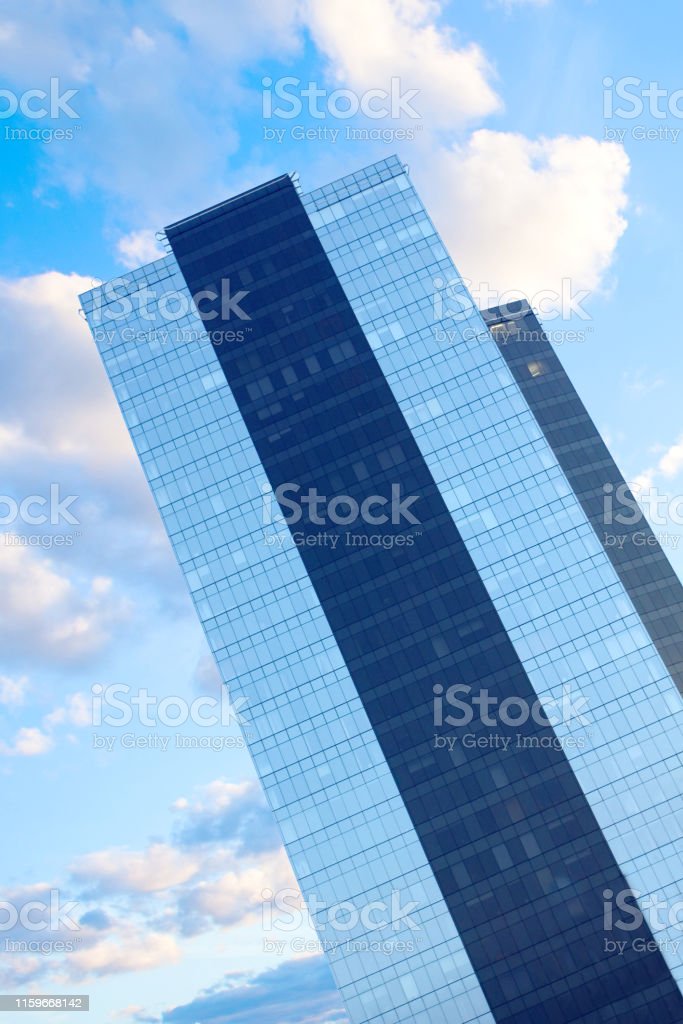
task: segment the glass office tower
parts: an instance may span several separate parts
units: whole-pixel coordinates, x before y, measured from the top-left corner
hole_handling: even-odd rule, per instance
[[[540,323],[525,300],[485,310],[482,315],[569,481],[679,690],[683,693],[683,587],[662,549],[659,536],[651,528],[564,369],[557,353],[549,341]]]
[[[351,1021],[419,1024],[683,1021],[683,953],[678,942],[683,818],[680,695],[627,590],[603,548],[542,429],[459,277],[398,158],[390,158],[306,195],[287,175],[167,227],[168,256],[82,296],[82,303],[219,668],[233,695],[247,698],[251,752],[305,898],[316,906],[314,918]]]

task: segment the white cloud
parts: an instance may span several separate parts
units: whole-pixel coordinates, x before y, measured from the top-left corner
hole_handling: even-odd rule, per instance
[[[671,478],[677,476],[683,467],[683,437],[669,447],[659,460],[658,465],[658,469],[664,477]]]
[[[34,756],[46,754],[55,749],[56,742],[55,729],[63,726],[86,727],[92,723],[91,699],[86,693],[77,692],[67,696],[65,703],[43,717],[40,727],[28,726],[20,728],[10,743],[0,740],[0,754],[7,756]],[[0,677],[0,703],[19,703],[28,682],[25,678],[17,681],[4,677]]]
[[[648,469],[636,475],[632,480],[626,482],[637,499],[642,490],[648,490],[653,484],[653,469]]]
[[[5,602],[3,609],[4,614],[14,615],[19,621],[12,624],[17,625],[24,620],[28,620],[28,625],[33,625],[34,618],[45,615],[57,607],[62,606],[71,593],[71,585],[68,579],[55,571],[48,560],[38,560],[34,552],[28,548],[6,543],[0,546],[0,579],[2,583],[0,590],[0,602]],[[6,539],[15,538],[13,534],[5,534]]]
[[[201,881],[182,897],[181,902],[185,931],[192,932],[200,921],[202,930],[211,925],[230,927],[249,920],[261,910],[264,891],[276,892],[288,888],[298,892],[298,887],[284,852],[244,871],[229,871],[210,881]]]
[[[71,104],[78,114],[77,144],[47,147],[38,195],[48,203],[64,189],[80,195],[92,186],[117,199],[116,217],[159,226],[226,197],[228,162],[240,144],[235,126],[240,113],[254,100],[243,86],[243,72],[268,55],[283,59],[302,46],[297,4],[286,0],[259,0],[241,5],[226,5],[216,0],[154,0],[144,9],[115,0],[108,6],[105,26],[95,6],[76,0],[67,9],[39,0],[30,9],[17,8],[0,49],[5,77],[13,87],[42,87],[56,74],[65,88],[79,89]]]
[[[61,725],[70,725],[81,728],[91,725],[93,720],[92,709],[92,697],[82,692],[78,692],[68,695],[64,704],[46,715],[43,720],[44,727],[49,730]]]
[[[163,843],[155,843],[142,852],[123,849],[111,849],[87,854],[77,859],[72,868],[72,873],[75,878],[102,892],[129,892],[148,893],[161,891],[186,882],[198,873],[200,860]]]
[[[625,371],[622,375],[622,382],[625,389],[632,397],[638,398],[660,388],[665,382],[663,378],[649,373],[645,370],[641,368],[634,371]]]
[[[47,754],[55,749],[57,737],[54,732],[60,727],[86,727],[92,724],[92,697],[84,692],[75,692],[67,696],[62,705],[43,716],[40,726],[24,726],[17,731],[12,740],[0,740],[0,754],[4,756],[35,756]],[[0,675],[0,705],[16,707],[23,704],[26,691],[29,687],[29,682],[26,676],[15,678]]]
[[[658,476],[667,479],[672,479],[677,477],[683,469],[683,436],[675,442],[665,449],[655,465],[644,470],[636,476],[631,482],[637,497],[641,489],[646,491],[653,487]]]
[[[112,626],[128,617],[128,603],[111,592],[110,581],[103,582],[99,577],[79,579],[69,577],[48,558],[35,549],[9,542],[21,540],[13,534],[0,534],[0,605],[0,637],[4,642],[6,651],[30,651],[32,655],[67,660],[83,656],[99,649],[107,642]]]
[[[274,58],[279,65],[304,51],[307,29],[326,60],[330,84],[354,90],[389,89],[391,77],[399,77],[402,90],[419,90],[416,103],[424,130],[460,128],[502,108],[492,83],[494,72],[481,46],[459,38],[441,19],[442,5],[434,0],[326,0],[325,4],[299,0],[255,0],[247,5],[226,5],[217,0],[157,0],[148,11],[142,27],[137,12],[120,2],[110,5],[106,31],[84,0],[76,0],[67,13],[39,0],[40,16],[18,10],[12,20],[11,37],[0,49],[6,74],[13,83],[39,84],[57,72],[66,85],[79,88],[73,104],[78,113],[78,145],[49,148],[37,194],[43,202],[54,202],[54,189],[80,193],[93,186],[118,199],[117,216],[158,227],[234,193],[236,184],[253,185],[275,170],[260,154],[247,182],[242,182],[243,161],[235,162],[240,117],[260,117],[260,89],[246,89],[244,73]],[[32,55],[23,67],[16,55],[24,50]]]
[[[78,294],[92,286],[91,278],[54,271],[13,280],[0,279],[0,328],[4,334],[0,353],[0,461],[4,492],[19,502],[28,495],[47,495],[54,483],[60,496],[77,495],[70,509],[79,525],[49,530],[27,529],[18,518],[11,528],[34,535],[35,552],[42,543],[40,533],[66,532],[69,547],[51,548],[51,554],[76,566],[83,577],[114,575],[118,581],[127,569],[135,580],[166,581],[162,593],[173,601],[179,579],[165,533],[91,333],[78,312]],[[73,645],[90,629],[89,620],[75,617],[61,635]],[[95,578],[92,582],[94,598],[101,604],[107,603]]]
[[[518,134],[479,130],[464,144],[429,154],[429,163],[416,166],[416,176],[443,237],[463,276],[472,282],[475,290],[485,283],[500,292],[517,289],[530,298],[549,289],[561,293],[563,279],[570,279],[572,294],[583,289],[598,290],[606,286],[606,274],[626,224],[624,215],[627,199],[624,188],[630,164],[622,146],[585,137],[575,138],[565,136],[534,141]]]
[[[0,753],[6,756],[36,756],[41,755],[51,750],[55,743],[51,736],[34,727],[24,727],[18,730],[10,745],[0,740]]]
[[[326,0],[326,3],[307,2],[304,9],[307,25],[316,44],[328,57],[331,75],[338,85],[360,91],[371,89],[390,89],[390,79],[400,78],[401,91],[420,90],[412,104],[429,128],[456,128],[480,119],[500,109],[502,105],[490,82],[494,73],[482,49],[473,43],[458,46],[451,29],[438,25],[442,5],[431,0],[373,0]]]
[[[388,87],[389,78],[399,75],[402,89],[419,88],[415,102],[428,126],[455,133],[459,141],[437,145],[428,130],[416,136],[410,155],[411,171],[462,273],[477,286],[485,283],[499,292],[518,291],[531,298],[549,291],[561,294],[563,278],[571,293],[608,289],[607,275],[619,240],[625,229],[626,181],[630,164],[622,146],[585,137],[563,136],[533,140],[519,134],[480,129],[464,139],[461,129],[500,109],[501,103],[492,86],[493,71],[483,51],[474,44],[462,45],[440,21],[441,5],[430,0],[378,0],[374,2],[335,0],[324,4],[306,3],[303,11],[314,42],[329,61],[329,74],[339,86],[360,90]]]
[[[156,45],[153,38],[139,26],[135,26],[130,33],[129,42],[142,53],[149,53],[153,51]]]
[[[182,830],[170,843],[156,842],[139,851],[112,847],[77,857],[71,868],[72,877],[92,899],[113,895],[119,905],[128,900],[138,914],[145,914],[149,927],[154,927],[159,914],[163,916],[165,927],[188,935],[203,932],[216,926],[230,928],[252,919],[261,906],[263,891],[297,886],[289,862],[279,842],[259,845],[255,838],[245,857],[243,840],[245,829],[255,824],[249,815],[250,805],[258,816],[263,813],[263,799],[257,783],[253,779],[235,783],[224,780],[216,780],[198,789],[191,799],[180,797],[172,807],[190,828],[206,831],[206,839],[187,846]],[[269,812],[262,825],[258,817],[254,827],[264,832],[272,828],[272,817]]]
[[[41,979],[48,988],[61,988],[89,977],[103,977],[108,975],[149,970],[178,962],[181,958],[181,950],[176,937],[158,926],[151,926],[142,919],[135,906],[130,906],[125,914],[117,918],[96,909],[82,914],[83,904],[75,901],[76,907],[72,913],[72,920],[78,921],[78,932],[61,927],[51,938],[58,938],[73,947],[63,955],[45,956],[6,957],[0,968],[0,979],[4,988]],[[15,906],[38,897],[49,906],[51,898],[49,890],[44,886],[32,886],[10,896]],[[18,928],[13,930],[9,936],[13,940],[35,939],[37,935]]]
[[[180,959],[180,939],[219,931],[232,932],[243,927],[251,928],[260,915],[265,890],[299,889],[284,851],[280,846],[245,857],[225,828],[221,839],[189,850],[176,842],[155,842],[140,851],[110,846],[75,858],[70,867],[70,877],[64,885],[39,883],[22,887],[9,896],[19,904],[58,888],[64,901],[74,901],[73,920],[78,922],[78,948],[64,956],[13,958],[0,969],[0,984],[8,990],[31,979],[59,987],[82,978],[150,969]],[[206,819],[213,813],[218,824],[224,824],[226,808],[243,806],[247,800],[262,806],[256,782],[217,780],[199,789],[191,799],[181,798],[173,804],[180,817],[197,812]],[[81,693],[64,703],[79,720],[82,708]],[[23,743],[40,746],[39,730],[23,730]],[[235,837],[241,832],[241,819],[234,819]],[[64,716],[57,715],[53,724],[64,724]],[[228,941],[240,943],[239,930]],[[25,937],[12,933],[12,939]]]
[[[281,839],[272,813],[266,804],[261,786],[254,780],[234,783],[223,780],[216,780],[198,789],[192,799],[180,798],[172,807],[180,815],[176,831],[176,842],[185,847],[202,847],[220,844],[229,846],[236,857],[268,854],[281,847]]]
[[[26,434],[23,426],[16,424],[11,425],[0,423],[0,460],[4,462],[23,458],[27,456],[35,456],[41,454],[41,445],[33,441]]]
[[[78,295],[92,287],[91,278],[52,271],[15,280],[0,279],[0,319],[5,339],[0,354],[0,395],[2,399],[2,420],[0,424],[0,457],[10,462],[22,459],[30,446],[35,459],[41,454],[52,462],[76,459],[98,471],[133,464],[133,449],[88,327],[78,314]]]
[[[261,792],[258,783],[254,780],[247,780],[237,783],[232,783],[219,778],[199,788],[198,792],[192,802],[185,798],[179,798],[172,806],[174,810],[189,811],[200,814],[216,814],[223,811],[231,805],[248,797],[257,800]]]
[[[410,148],[410,164],[466,276],[493,283],[499,290],[558,290],[558,280],[570,276],[574,288],[603,289],[617,242],[624,229],[625,181],[629,163],[622,147],[586,138],[529,139],[513,133],[480,131],[465,140],[463,129],[502,109],[495,73],[483,49],[448,25],[445,6],[435,0],[332,0],[326,2],[271,0],[227,8],[217,0],[158,0],[164,15],[153,30],[120,4],[114,5],[105,39],[84,3],[54,29],[56,62],[79,71],[85,80],[82,144],[57,151],[56,179],[77,189],[91,184],[120,198],[119,213],[157,227],[283,169],[261,159],[240,171],[232,158],[239,148],[237,126],[240,115],[259,121],[260,89],[245,90],[242,68],[254,66],[274,55],[292,57],[301,52],[308,31],[326,64],[319,85],[354,90],[389,89],[391,78],[399,77],[401,91],[420,90],[415,100],[424,128]],[[157,253],[151,229],[137,229],[119,239],[117,252],[126,265],[141,263]],[[33,31],[33,23],[17,13],[12,30],[16,43]],[[352,156],[351,150],[334,147],[335,166],[342,172]],[[430,128],[459,139],[458,145],[436,146]],[[55,19],[46,4],[41,24],[48,35]],[[328,149],[316,156],[318,173],[332,159]],[[198,81],[191,71],[199,64],[205,73]],[[39,46],[43,67],[52,66]]]
[[[156,232],[151,229],[142,229],[123,236],[118,240],[116,247],[120,262],[129,269],[136,269],[163,256],[165,252],[156,237]]]
[[[193,674],[192,681],[193,688],[200,693],[215,696],[220,693],[223,683],[213,655],[207,653],[199,657]]]
[[[131,929],[126,929],[124,934],[94,942],[92,945],[69,954],[68,961],[69,974],[75,978],[91,975],[102,976],[133,971],[143,971],[178,962],[181,958],[181,952],[175,938],[171,935],[145,931],[131,934]]]
[[[19,705],[23,703],[24,698],[28,685],[28,678],[25,676],[14,678],[8,676],[0,675],[0,704],[7,706],[10,705]]]

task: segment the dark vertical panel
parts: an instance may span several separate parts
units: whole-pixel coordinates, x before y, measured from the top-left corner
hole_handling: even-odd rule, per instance
[[[537,318],[525,301],[485,311],[483,315],[510,369],[521,388],[545,436],[664,662],[679,689],[683,694],[683,587],[644,515],[634,516],[635,501],[621,473],[571,382]],[[619,499],[622,492],[626,495],[629,504]]]

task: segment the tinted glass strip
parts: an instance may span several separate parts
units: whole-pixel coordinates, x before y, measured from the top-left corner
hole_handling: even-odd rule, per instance
[[[578,499],[679,690],[683,694],[683,587],[645,515],[640,511],[632,493],[575,389],[534,313],[526,302],[488,309],[483,314],[497,344]],[[660,533],[666,538],[666,528]]]

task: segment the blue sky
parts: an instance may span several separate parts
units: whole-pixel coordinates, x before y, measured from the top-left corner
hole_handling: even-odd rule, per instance
[[[0,16],[2,190],[0,244],[1,385],[0,454],[6,498],[71,497],[72,520],[31,524],[2,499],[1,589],[0,758],[6,819],[18,823],[2,856],[2,898],[17,905],[54,889],[78,905],[75,949],[44,954],[6,952],[0,961],[4,991],[90,991],[101,1021],[190,1021],[337,1024],[345,1019],[324,962],[291,949],[280,957],[264,948],[260,893],[294,884],[235,723],[216,730],[195,724],[98,726],[93,723],[93,687],[117,686],[186,702],[220,695],[220,685],[93,344],[78,311],[77,294],[156,256],[158,228],[283,171],[298,171],[306,191],[395,151],[405,162],[457,264],[475,293],[499,298],[514,289],[544,307],[562,359],[626,476],[666,497],[667,514],[655,526],[678,573],[683,570],[683,539],[675,502],[683,487],[683,423],[680,416],[677,296],[681,219],[680,8],[670,0],[648,10],[615,1],[515,0],[443,4],[426,0],[270,0],[227,6],[215,0],[51,4],[33,0]],[[380,118],[335,116],[333,91],[366,103],[370,90],[392,91],[391,79],[406,102]],[[61,100],[41,118],[9,112],[33,90],[49,91],[51,78]],[[196,745],[218,734],[235,740],[226,751]],[[311,81],[322,94],[311,111],[301,90]],[[273,95],[283,82],[302,110]],[[655,108],[641,91],[652,81],[660,91]],[[196,738],[192,750],[176,747],[178,735]],[[348,126],[370,135],[346,140]]]

